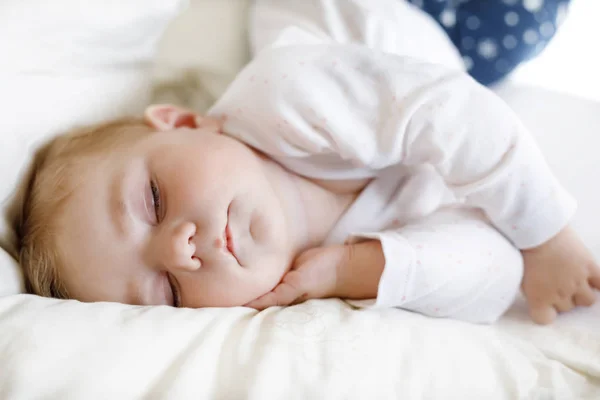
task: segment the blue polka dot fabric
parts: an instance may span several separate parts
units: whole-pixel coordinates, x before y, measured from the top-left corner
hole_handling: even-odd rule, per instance
[[[408,0],[413,4],[434,17],[446,32],[462,55],[465,66],[473,78],[485,85],[491,85],[503,79],[521,63],[534,57],[542,51],[553,37],[566,13],[570,0]]]

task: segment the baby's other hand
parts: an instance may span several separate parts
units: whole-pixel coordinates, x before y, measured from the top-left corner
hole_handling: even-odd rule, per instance
[[[342,245],[319,247],[302,252],[296,259],[290,271],[284,276],[279,284],[270,292],[252,301],[244,306],[261,310],[274,306],[283,306],[300,303],[309,299],[335,297],[337,288],[339,267],[343,264],[348,252],[347,247]]]
[[[593,289],[600,289],[600,268],[594,260],[592,255],[572,228],[567,227],[552,239],[545,243],[535,248],[522,251],[524,262],[524,274],[522,286],[524,294],[528,301],[530,315],[535,322],[541,324],[548,324],[554,321],[558,313],[568,311],[577,306],[590,306],[596,301],[596,295]]]

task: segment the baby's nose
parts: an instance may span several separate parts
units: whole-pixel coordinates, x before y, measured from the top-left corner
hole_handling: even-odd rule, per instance
[[[168,242],[165,247],[164,258],[165,267],[172,272],[176,270],[193,271],[200,268],[201,264],[199,259],[195,255],[196,247],[193,240],[196,230],[195,224],[186,222],[181,224],[174,229],[171,235],[167,238]]]

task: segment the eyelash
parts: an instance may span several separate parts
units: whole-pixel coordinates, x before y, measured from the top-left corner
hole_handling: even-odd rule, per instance
[[[155,180],[151,180],[150,185],[154,210],[157,222],[161,221],[160,220],[160,211],[161,205],[160,192],[158,187],[154,181]]]

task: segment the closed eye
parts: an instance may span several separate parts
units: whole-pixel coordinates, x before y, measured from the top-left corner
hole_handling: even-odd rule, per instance
[[[152,198],[152,203],[154,211],[154,215],[157,223],[160,222],[161,207],[162,205],[160,193],[158,186],[154,180],[150,180],[150,186]]]

